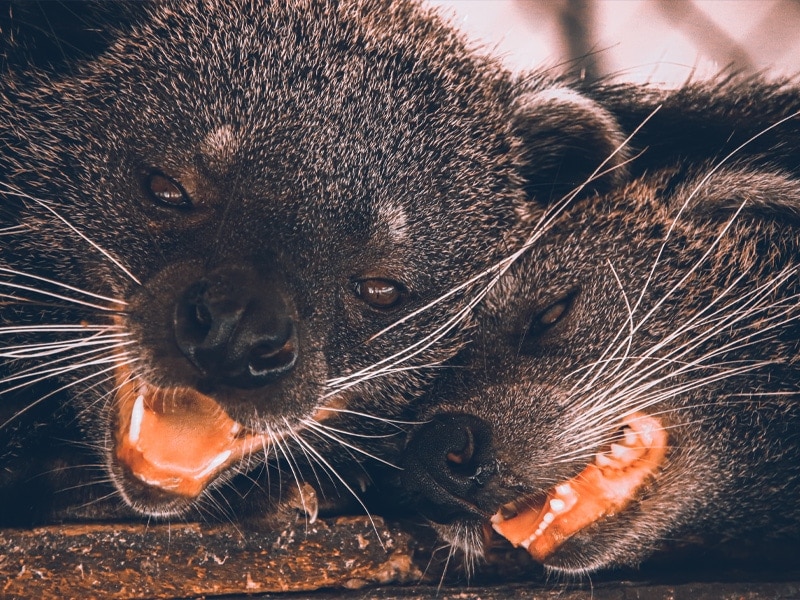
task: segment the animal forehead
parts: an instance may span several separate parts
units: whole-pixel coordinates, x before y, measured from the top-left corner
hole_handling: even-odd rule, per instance
[[[376,232],[381,232],[385,231],[395,243],[401,243],[407,241],[410,234],[409,227],[410,218],[408,209],[398,202],[391,200],[387,200],[378,205],[376,211],[376,219],[375,228]]]
[[[211,170],[222,173],[228,172],[238,152],[241,143],[239,130],[228,124],[224,124],[216,127],[206,134],[200,143],[201,158]]]

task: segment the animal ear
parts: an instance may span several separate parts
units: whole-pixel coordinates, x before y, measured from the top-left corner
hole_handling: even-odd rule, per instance
[[[727,219],[735,212],[740,210],[743,218],[775,220],[796,226],[800,225],[800,179],[779,170],[770,170],[742,167],[735,169],[721,169],[711,173],[702,174],[685,182],[675,192],[673,202],[686,203],[689,213],[701,217]]]
[[[606,191],[626,180],[628,174],[624,165],[628,155],[623,145],[625,138],[614,116],[596,102],[573,90],[565,88],[552,88],[523,94],[518,100],[513,121],[514,130],[523,143],[523,165],[521,173],[526,183],[525,188],[530,199],[545,204],[555,201],[577,189],[583,194],[592,191]]]
[[[78,3],[49,0],[0,0],[0,66],[12,71],[28,69],[34,67],[53,73],[61,72],[76,61],[93,57],[104,51],[113,41],[117,35],[131,26],[146,7],[146,2],[111,2],[100,0]]]

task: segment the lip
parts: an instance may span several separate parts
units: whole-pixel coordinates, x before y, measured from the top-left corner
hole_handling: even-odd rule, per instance
[[[668,447],[668,435],[659,420],[643,413],[635,413],[622,420],[622,438],[596,454],[594,462],[586,466],[577,476],[556,485],[544,494],[523,496],[501,506],[490,520],[493,529],[515,546],[523,546],[536,561],[543,562],[571,537],[593,524],[624,511],[647,486],[660,470],[666,458]]]

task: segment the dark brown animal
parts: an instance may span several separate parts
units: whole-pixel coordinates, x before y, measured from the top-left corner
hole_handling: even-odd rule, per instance
[[[463,367],[443,382],[406,446],[404,491],[449,542],[473,561],[483,553],[486,535],[492,528],[555,572],[582,574],[614,566],[636,565],[658,550],[683,543],[728,540],[765,543],[780,539],[796,545],[800,532],[800,360],[800,181],[792,170],[770,166],[771,159],[745,147],[728,157],[660,168],[608,193],[569,206],[511,267],[480,307],[475,342],[464,355]],[[774,163],[796,160],[796,153],[777,154]]]
[[[0,354],[4,358],[0,412],[0,520],[24,523],[60,515],[108,516],[96,499],[107,496],[125,514],[170,517],[190,510],[244,512],[239,497],[257,498],[255,511],[304,479],[347,495],[365,477],[359,464],[383,438],[373,438],[431,384],[438,366],[462,348],[476,291],[462,286],[521,240],[521,216],[532,197],[559,197],[586,180],[598,165],[621,166],[623,153],[613,154],[621,140],[613,119],[594,102],[543,75],[518,80],[491,59],[472,52],[461,37],[429,10],[404,0],[287,1],[210,0],[206,2],[98,3],[3,2],[3,59],[0,83]],[[624,169],[613,170],[584,188],[619,182]],[[59,10],[57,36],[49,36],[47,12]]]

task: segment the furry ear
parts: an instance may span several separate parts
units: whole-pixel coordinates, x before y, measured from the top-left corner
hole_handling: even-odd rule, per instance
[[[53,73],[61,72],[77,60],[93,57],[104,51],[113,41],[116,35],[131,26],[145,6],[146,2],[119,2],[96,0],[81,3],[55,0],[0,0],[0,66],[5,70],[17,71],[34,67]]]
[[[523,143],[524,164],[521,173],[526,182],[526,190],[530,199],[545,204],[556,201],[580,187],[582,195],[590,191],[605,191],[627,180],[627,172],[624,165],[628,155],[623,145],[625,137],[614,116],[596,102],[571,89],[555,87],[523,94],[518,100],[513,123],[514,130]]]

